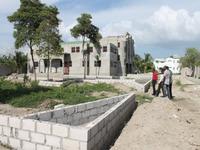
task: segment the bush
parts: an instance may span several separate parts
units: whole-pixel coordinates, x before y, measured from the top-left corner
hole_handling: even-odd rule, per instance
[[[179,86],[183,85],[182,84],[180,80],[176,80],[175,85]]]
[[[35,89],[39,87],[39,82],[37,81],[31,81],[30,86],[31,84],[31,88]]]
[[[38,85],[38,82],[31,82],[31,86],[24,86],[24,84],[18,83],[13,83],[9,81],[5,81],[4,80],[0,81],[0,101],[4,99],[4,103],[9,103],[14,106],[19,107],[36,107],[41,104],[47,100],[59,100],[63,103],[68,105],[81,103],[96,100],[100,98],[104,98],[106,96],[104,95],[96,96],[92,96],[91,92],[97,92],[106,91],[110,92],[119,93],[119,91],[112,86],[111,85],[102,83],[98,84],[90,84],[86,83],[82,84],[76,84],[78,83],[71,84],[66,87],[60,86],[62,87],[51,87],[53,88],[42,87]]]

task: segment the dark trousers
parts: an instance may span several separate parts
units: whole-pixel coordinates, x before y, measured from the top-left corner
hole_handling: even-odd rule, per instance
[[[155,85],[156,87],[157,80],[152,80],[153,93],[154,96],[156,94],[156,90]]]
[[[156,92],[156,96],[159,96],[160,90],[162,89],[163,96],[166,96],[166,93],[165,88],[163,82],[160,82],[158,86],[158,88]]]
[[[172,84],[167,85],[169,84],[165,84],[167,95],[169,99],[172,99]]]

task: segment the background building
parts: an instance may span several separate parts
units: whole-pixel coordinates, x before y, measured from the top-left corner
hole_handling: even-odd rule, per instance
[[[101,50],[96,50],[92,43],[86,42],[84,49],[88,49],[86,48],[89,47],[89,52],[87,55],[87,60],[86,75],[91,76],[97,76],[95,75],[104,76],[124,76],[134,72],[133,67],[133,57],[135,53],[134,50],[134,41],[131,35],[127,33],[126,35],[118,36],[112,36],[106,37],[101,39],[100,43],[101,45]],[[76,41],[74,42],[70,42],[62,43],[62,47],[64,48],[64,55],[57,57],[52,57],[50,61],[50,73],[58,73],[68,75],[82,76],[84,72],[84,68],[82,48],[82,41]],[[35,56],[36,73],[46,73],[47,71],[48,62],[47,59],[42,58],[36,55]],[[32,66],[31,59],[29,59],[29,72],[32,72]],[[97,51],[100,51],[99,60],[97,62],[96,56],[98,55]]]
[[[169,57],[165,59],[161,58],[156,58],[153,63],[154,63],[155,69],[158,70],[160,69],[158,68],[163,68],[164,66],[168,66],[170,70],[171,70],[173,74],[179,74],[181,73],[180,66],[181,68],[180,64],[181,66],[180,61],[180,59],[176,57],[177,58],[173,57]]]

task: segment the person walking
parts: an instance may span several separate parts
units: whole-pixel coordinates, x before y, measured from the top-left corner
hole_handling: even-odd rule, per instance
[[[163,97],[166,97],[166,94],[164,86],[164,78],[165,80],[164,75],[164,70],[165,72],[164,68],[160,68],[160,73],[161,71],[160,78],[158,83],[158,87],[156,91],[156,96],[159,96],[160,92],[161,88],[162,89]]]
[[[154,67],[152,70],[152,83],[153,91],[152,95],[156,95],[156,86],[158,78],[158,73],[155,69]]]
[[[172,99],[172,92],[171,94],[172,90],[171,92],[172,80],[172,75],[171,71],[170,71],[168,66],[163,67],[165,68],[164,74],[164,78],[165,78],[164,84],[167,94],[168,98],[171,99]]]

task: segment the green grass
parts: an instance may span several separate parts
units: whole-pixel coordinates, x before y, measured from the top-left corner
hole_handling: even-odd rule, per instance
[[[153,99],[153,97],[146,94],[136,94],[136,100],[138,103],[138,105],[140,105],[144,103],[149,102],[150,103]]]
[[[2,79],[1,81],[0,79],[0,102],[10,104],[16,107],[28,107],[33,108],[37,107],[46,100],[61,100],[63,103],[68,105],[81,103],[95,100],[106,97],[105,96],[105,95],[96,96],[92,96],[93,91],[94,92],[100,92],[105,91],[109,92],[118,93],[120,92],[112,86],[108,84],[101,83],[97,84],[90,84],[86,83],[82,84],[70,84],[70,85],[66,87],[62,86],[63,87],[56,87],[50,88],[38,86],[37,83],[33,83],[28,86],[24,86],[23,84],[9,82]]]

